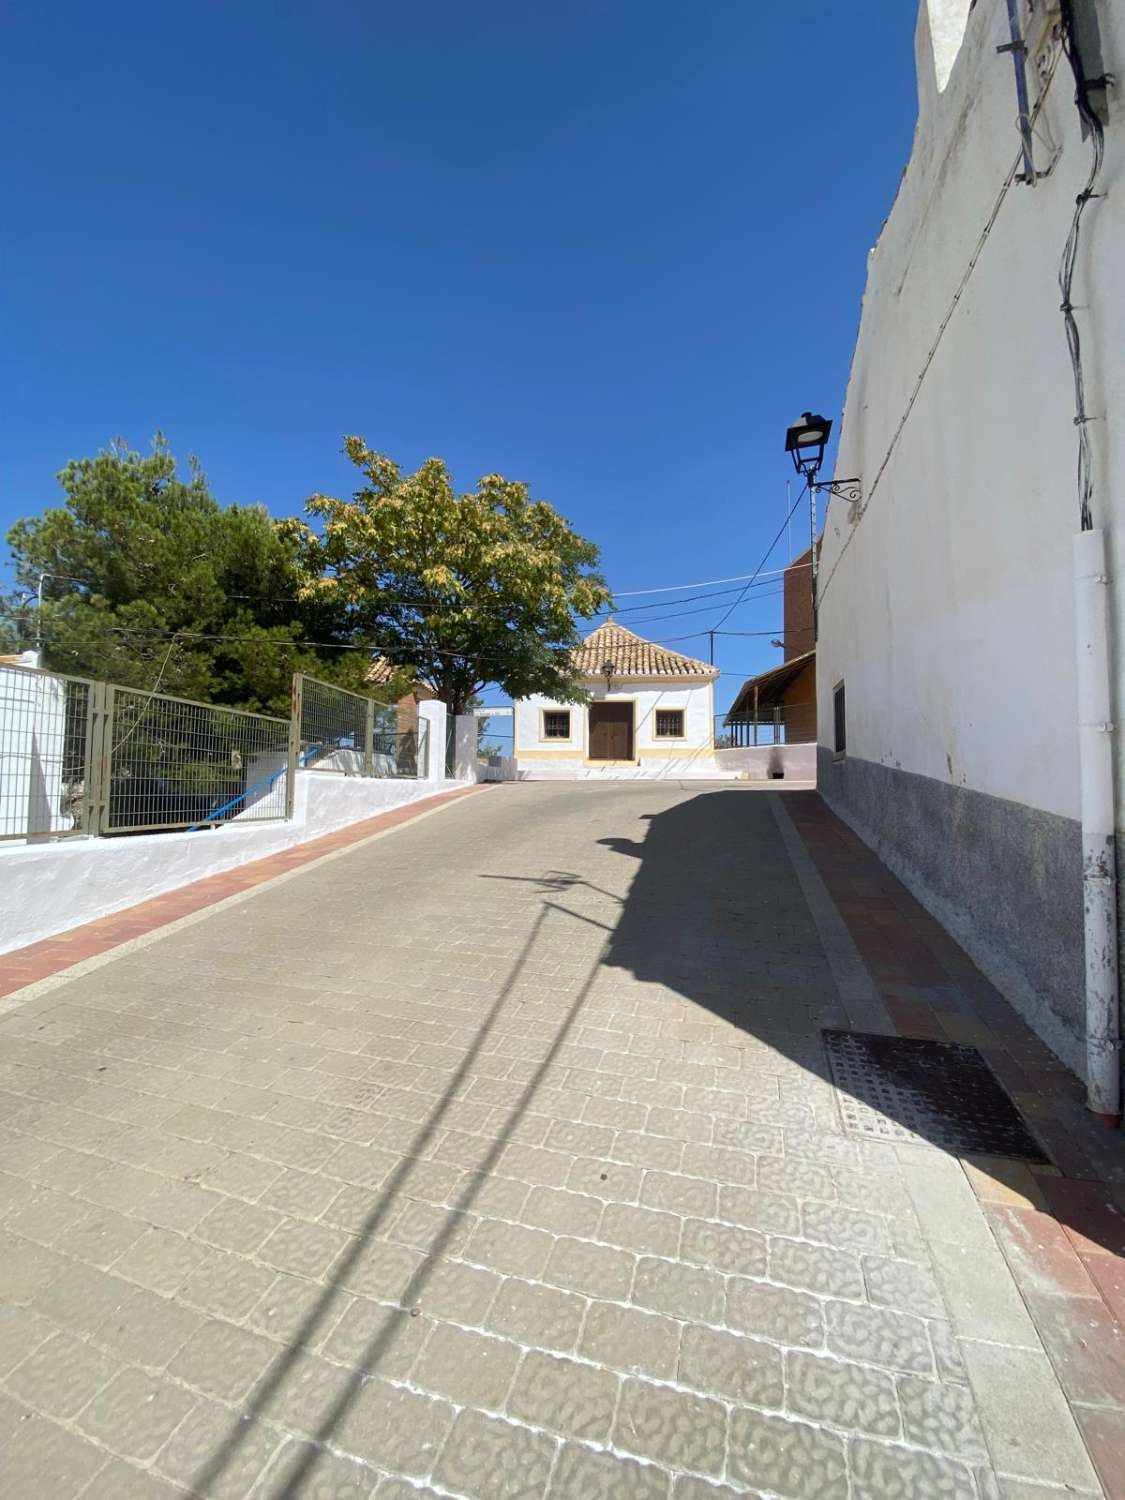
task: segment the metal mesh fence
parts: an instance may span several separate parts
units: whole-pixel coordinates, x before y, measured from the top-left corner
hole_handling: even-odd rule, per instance
[[[373,775],[389,777],[418,777],[426,774],[426,733],[429,725],[423,720],[418,729],[403,732],[375,731],[373,753]]]
[[[308,677],[295,678],[292,716],[289,720],[61,675],[17,665],[0,665],[0,840],[125,833],[214,826],[231,821],[265,821],[293,816],[293,766],[379,777],[417,777],[427,775],[427,721],[399,732],[395,709]]]
[[[93,684],[84,679],[60,676],[24,666],[0,666],[0,839],[68,836],[85,832]]]
[[[302,674],[295,679],[293,714],[297,730],[297,763],[301,768],[372,777],[416,777],[425,772],[424,740],[420,740],[419,731],[426,725],[399,731],[395,708]]]
[[[302,674],[296,681],[296,705],[299,715],[299,764],[304,768],[362,775],[366,770],[372,700]]]
[[[287,814],[286,790],[290,727],[287,720],[117,687],[108,690],[106,746],[109,773],[103,831],[116,832],[207,826],[234,820],[253,821],[284,818]]]
[[[817,740],[817,713],[815,701],[811,701],[772,706],[761,705],[756,716],[751,711],[729,720],[723,715],[715,715],[715,748],[742,748],[757,745],[811,743]]]

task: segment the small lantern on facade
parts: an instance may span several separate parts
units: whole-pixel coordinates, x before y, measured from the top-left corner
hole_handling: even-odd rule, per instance
[[[796,471],[806,476],[815,476],[822,464],[825,450],[832,428],[832,421],[819,414],[805,412],[799,421],[787,428],[785,450],[791,454]]]
[[[612,688],[612,680],[616,670],[614,662],[608,658],[603,661],[600,669],[602,674],[605,678],[606,684],[607,695]]]

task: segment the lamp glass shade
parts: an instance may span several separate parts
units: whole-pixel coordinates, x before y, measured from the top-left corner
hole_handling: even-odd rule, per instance
[[[827,443],[832,427],[831,420],[817,414],[804,412],[801,420],[788,427],[785,447],[787,452],[796,452],[809,448],[823,448]]]

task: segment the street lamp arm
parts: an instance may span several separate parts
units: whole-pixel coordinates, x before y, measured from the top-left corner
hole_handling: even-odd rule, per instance
[[[815,490],[827,491],[830,495],[853,504],[859,503],[862,499],[862,479],[857,478],[836,479],[821,481],[811,480],[811,487]]]

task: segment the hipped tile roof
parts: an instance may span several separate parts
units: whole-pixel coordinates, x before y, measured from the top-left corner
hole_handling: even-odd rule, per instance
[[[613,663],[616,676],[634,678],[675,676],[711,679],[719,677],[718,669],[708,664],[645,640],[614,621],[608,621],[592,633],[574,653],[574,661],[582,676],[601,677],[604,663],[608,660]]]

